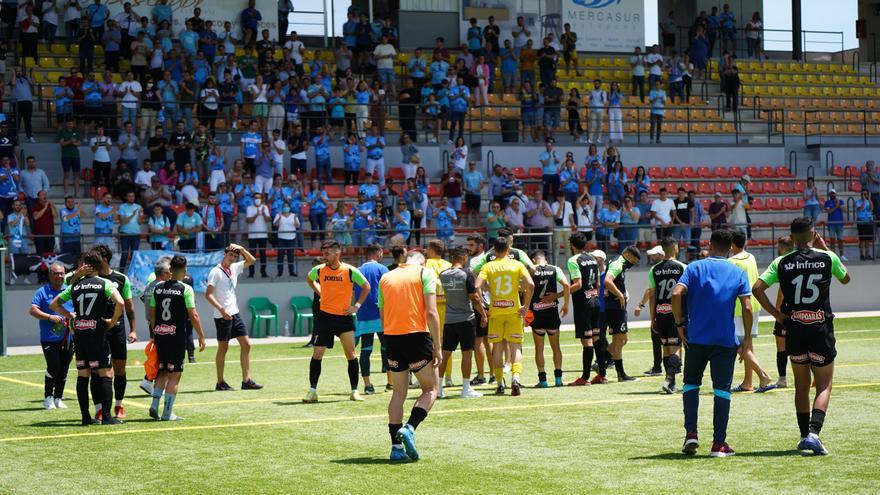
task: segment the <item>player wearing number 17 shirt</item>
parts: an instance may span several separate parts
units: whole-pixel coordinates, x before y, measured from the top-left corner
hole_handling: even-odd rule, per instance
[[[488,290],[490,295],[488,338],[490,343],[495,344],[506,342],[511,351],[511,367],[512,377],[511,396],[517,396],[521,394],[520,376],[522,369],[523,318],[529,305],[522,306],[520,295],[520,289],[524,294],[522,301],[531,301],[534,288],[533,281],[524,265],[507,257],[510,247],[508,238],[499,236],[494,242],[496,259],[485,264],[478,275],[476,287],[478,291]],[[492,369],[497,382],[496,395],[505,395],[503,361],[503,345],[494,345],[492,351]]]
[[[833,325],[834,316],[830,303],[830,287],[833,277],[846,285],[851,279],[846,268],[835,253],[829,250],[820,236],[815,232],[810,217],[800,217],[791,222],[791,236],[796,249],[775,259],[754,285],[753,292],[760,303],[786,329],[786,349],[791,361],[795,384],[795,408],[801,439],[797,446],[798,450],[810,450],[819,455],[828,453],[819,438],[830,398],[836,352]],[[772,304],[766,294],[766,290],[778,282],[783,294],[783,305],[779,310]],[[809,392],[814,379],[816,392],[810,411]]]
[[[89,383],[92,371],[96,372],[96,378],[100,383],[100,396],[104,411],[108,411],[113,395],[113,370],[111,362],[110,351],[106,336],[107,331],[115,326],[122,315],[124,302],[114,283],[98,276],[96,270],[93,268],[55,297],[50,306],[53,311],[72,321],[72,329],[74,333],[75,357],[77,372],[76,392],[82,416],[82,425],[90,425],[97,422],[92,420],[89,410]],[[84,255],[83,264],[92,267],[102,267],[101,255],[93,249]],[[121,422],[109,414],[104,414],[102,424],[116,424]],[[68,311],[62,304],[73,300],[74,312]]]
[[[686,265],[678,260],[678,245],[674,237],[664,237],[661,242],[665,258],[651,267],[649,271],[649,280],[650,312],[652,324],[652,331],[658,335],[663,348],[663,363],[666,375],[662,390],[668,394],[675,393],[675,376],[681,369],[681,360],[678,353],[681,345],[681,341],[672,312],[672,291],[684,272]]]

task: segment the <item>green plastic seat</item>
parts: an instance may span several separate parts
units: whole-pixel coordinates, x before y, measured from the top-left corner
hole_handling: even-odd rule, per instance
[[[312,334],[314,315],[312,309],[312,298],[305,296],[296,296],[291,298],[290,304],[294,317],[292,328],[293,335],[299,336]],[[308,322],[308,332],[305,332],[303,326]]]
[[[252,336],[259,336],[260,330],[259,325],[265,321],[265,326],[264,337],[268,337],[269,333],[269,324],[274,321],[274,336],[278,337],[278,306],[267,298],[263,297],[256,298],[251,298],[248,302],[248,306],[251,313],[251,319],[250,332]]]

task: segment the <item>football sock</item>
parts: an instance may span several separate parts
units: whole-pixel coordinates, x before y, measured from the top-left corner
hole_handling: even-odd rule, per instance
[[[522,369],[522,363],[518,362],[514,362],[511,366],[512,377],[512,381],[519,382],[520,377]]]
[[[101,379],[96,373],[91,373],[89,386],[91,391],[93,403],[96,405],[96,410],[101,410],[102,400],[102,394]]]
[[[504,372],[503,367],[492,368],[493,374],[495,378],[498,386],[500,386],[503,384],[504,376]]]
[[[543,371],[542,371],[538,373],[539,382],[546,382],[547,380],[547,373]]]
[[[428,415],[428,411],[418,406],[414,406],[411,411],[410,417],[407,422],[408,426],[409,425],[415,430],[419,425],[426,417]]]
[[[797,412],[796,415],[801,438],[804,438],[808,436],[810,428],[810,412]]]
[[[470,390],[470,378],[467,376],[462,375],[462,391],[465,391]]]
[[[78,376],[76,387],[77,396],[83,420],[86,420],[91,418],[89,410],[89,377]]]
[[[620,376],[624,376],[625,372],[623,366],[623,360],[621,359],[615,359],[614,362],[615,369],[618,375]]]
[[[101,377],[100,382],[102,394],[101,399],[102,409],[104,412],[103,421],[108,423],[111,418],[111,404],[113,396],[113,378],[109,377]]]
[[[402,424],[388,424],[388,425],[391,442],[392,447],[398,447],[402,445],[400,441],[396,437],[397,432],[402,428]]]
[[[158,411],[159,407],[160,400],[165,390],[157,387],[154,387],[152,395],[152,403],[151,408]]]
[[[169,420],[173,412],[173,406],[176,398],[176,394],[172,394],[168,393],[169,394],[165,394],[165,404],[162,417],[163,420]]]
[[[371,369],[370,366],[370,359],[372,351],[372,346],[368,347],[362,345],[359,357],[359,365],[361,373],[363,377],[369,377]]]
[[[589,377],[591,371],[591,367],[594,353],[594,348],[591,346],[587,347],[582,347],[582,379],[587,380]]]
[[[716,443],[724,443],[726,440],[726,435],[729,418],[730,405],[731,403],[729,391],[713,390],[714,394],[713,423],[713,438]]]
[[[126,375],[115,375],[113,378],[113,388],[117,406],[121,404],[124,397],[127,383],[127,379]]]
[[[55,386],[54,378],[52,377],[46,372],[44,379],[44,398],[47,397],[53,396],[53,393]]]
[[[811,417],[809,423],[809,432],[818,435],[821,431],[823,426],[826,413],[822,410],[818,409],[813,409]]]
[[[348,360],[348,374],[352,392],[357,390],[359,380],[358,371],[359,368],[357,359]]]
[[[651,334],[652,347],[653,359],[652,370],[661,370],[662,346],[660,340],[659,334],[652,331]]]
[[[778,376],[781,378],[786,377],[787,371],[787,366],[788,356],[787,351],[776,352],[776,361]]]
[[[561,369],[554,369],[554,377],[557,378],[561,378],[563,375],[563,370]]]
[[[310,386],[311,389],[316,389],[320,377],[321,371],[321,365],[322,361],[312,358],[310,362],[309,376]]]

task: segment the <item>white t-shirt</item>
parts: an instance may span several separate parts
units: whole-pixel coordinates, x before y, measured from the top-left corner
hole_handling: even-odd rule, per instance
[[[122,98],[122,106],[126,108],[136,108],[139,98],[128,91],[140,93],[142,92],[142,87],[140,83],[136,81],[125,81],[118,86],[118,91],[124,95]]]
[[[74,2],[64,2],[65,8],[65,21],[69,21],[79,19],[81,18],[81,11],[75,6],[70,5]],[[78,0],[78,4],[82,9],[84,4],[84,0]]]
[[[593,204],[583,207],[579,204],[576,210],[577,229],[581,232],[593,232],[593,219],[594,215],[593,208]]]
[[[251,84],[248,88],[249,93],[253,96],[253,103],[267,103],[268,101],[267,97],[268,85],[263,83],[260,87],[255,84]]]
[[[464,171],[467,163],[468,151],[467,145],[462,145],[464,146],[458,147],[453,150],[452,157],[455,167],[459,169],[460,171]]]
[[[219,265],[212,268],[209,273],[207,279],[207,285],[214,287],[214,296],[223,309],[229,314],[233,316],[239,313],[235,291],[238,279],[244,268],[244,261],[240,261],[232,264],[228,272]],[[215,308],[213,314],[214,319],[222,317],[219,311]]]
[[[49,23],[53,25],[58,26],[58,14],[57,5],[55,0],[43,0],[42,4],[43,4],[42,10],[43,14],[43,22]]]
[[[272,142],[272,147],[271,154],[273,161],[277,164],[283,164],[284,155],[284,151],[287,147],[285,141],[280,138]],[[276,148],[279,148],[283,151],[280,153],[277,152]]]
[[[269,215],[269,209],[266,204],[262,204],[258,207],[253,205],[248,207],[246,211],[246,216],[249,217],[256,215],[256,218],[253,223],[248,223],[248,235],[250,239],[262,239],[268,237],[268,227],[264,215]]]
[[[570,202],[564,200],[561,202],[554,202],[551,207],[553,213],[555,218],[559,210],[562,206],[562,227],[569,228],[571,227],[570,216],[573,212],[572,207]]]
[[[151,187],[151,179],[157,174],[153,171],[140,170],[136,173],[134,182],[139,185],[149,188]]]
[[[657,52],[657,54],[651,53],[646,56],[646,63],[650,65],[655,63],[658,61],[663,62],[663,56]],[[660,65],[651,65],[649,69],[649,74],[651,75],[662,76],[662,64]]]
[[[666,223],[671,222],[671,213],[675,208],[674,201],[670,198],[668,198],[664,201],[658,198],[653,201],[651,207],[650,211],[655,213],[656,217]]]
[[[289,41],[284,44],[284,48],[290,49],[290,58],[295,65],[300,65],[303,63],[302,54],[300,51],[304,46],[302,42],[298,40],[294,41]]]
[[[377,69],[393,69],[394,65],[394,58],[386,58],[378,59],[379,56],[388,55],[396,56],[397,53],[391,44],[380,44],[374,49],[373,54],[377,59]]]
[[[292,213],[286,217],[279,213],[274,220],[279,222],[277,230],[277,238],[284,240],[292,240],[296,238],[296,227],[295,223],[297,218],[295,214]]]
[[[97,136],[89,139],[89,147],[99,145],[94,153],[93,160],[98,162],[109,163],[110,161],[110,156],[108,147],[112,145],[112,142],[109,136],[103,136],[99,138]]]

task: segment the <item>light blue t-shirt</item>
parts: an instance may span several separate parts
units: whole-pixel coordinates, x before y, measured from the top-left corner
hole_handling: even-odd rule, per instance
[[[377,145],[381,144],[383,147],[385,144],[385,138],[382,136],[375,136],[369,135],[364,138],[365,146],[367,150],[367,158],[375,160],[382,159],[383,157],[384,148]]]
[[[449,68],[449,64],[443,60],[438,60],[440,61],[435,61],[430,64],[431,78],[431,83],[434,85],[440,85],[445,78],[447,74]]]
[[[468,106],[468,99],[470,96],[470,92],[468,88],[462,84],[451,89],[449,93],[450,107],[454,112],[467,112]]]
[[[371,287],[370,291],[357,313],[357,317],[358,321],[370,321],[380,319],[380,314],[378,306],[378,289],[380,280],[383,275],[388,272],[387,267],[375,261],[368,261],[358,268]],[[355,299],[359,299],[362,289],[358,284],[354,284],[354,295]]]
[[[102,219],[96,215],[100,214],[104,215],[113,211],[113,206],[106,206],[102,204],[98,204],[95,208],[95,223],[94,227],[95,233],[104,234],[112,234],[115,223],[112,215]]]
[[[195,212],[191,215],[184,213],[177,217],[176,225],[180,227],[186,229],[191,229],[197,226],[202,224],[202,217],[197,213]],[[194,234],[179,234],[180,239],[190,239],[194,237]]]
[[[739,345],[734,326],[734,311],[737,299],[741,296],[751,296],[751,291],[746,272],[723,257],[713,257],[693,262],[687,266],[678,283],[687,288],[687,298],[688,320],[686,337],[690,344],[713,345],[733,348]]]
[[[475,170],[471,171],[465,172],[462,179],[466,192],[473,194],[479,194],[481,189],[482,184],[484,180],[483,174]]]
[[[589,192],[591,196],[603,196],[603,190],[604,172],[600,166],[595,169],[590,167],[586,169],[585,176],[585,180],[589,185]],[[589,183],[595,178],[597,178],[594,183]]]
[[[599,212],[597,220],[603,223],[620,223],[621,219],[620,211],[612,211],[608,208],[602,208]],[[609,227],[601,226],[598,229],[598,233],[604,236],[611,237],[614,229]]]
[[[577,173],[576,169],[570,169],[566,168],[561,171],[560,176],[560,182],[566,182],[562,187],[563,191],[571,193],[578,193],[579,191],[578,173]]]
[[[170,221],[166,216],[162,215],[159,219],[152,216],[148,219],[148,226],[158,228],[170,228]],[[169,241],[167,234],[150,234],[148,240],[152,243],[161,243]]]
[[[187,54],[194,56],[196,54],[199,37],[197,32],[193,31],[184,31],[180,35],[179,39],[184,50]]]
[[[81,217],[78,215],[67,220],[64,220],[64,217],[78,212],[78,208],[68,209],[65,207],[60,210],[60,230],[62,235],[69,234],[78,235],[81,231]]]
[[[120,224],[119,232],[125,234],[140,234],[141,231],[139,221],[138,214],[143,208],[137,203],[128,204],[130,203],[122,203],[118,209],[118,214],[120,218],[120,223],[122,219],[133,215],[133,217],[125,223],[121,223]]]
[[[666,92],[661,89],[652,89],[649,94],[649,98],[651,102],[651,108],[650,113],[656,115],[663,116],[665,112]]]
[[[555,175],[559,173],[558,170],[560,162],[558,157],[555,152],[556,151],[549,152],[545,150],[539,156],[539,160],[542,164],[542,175]],[[546,162],[545,166],[543,163]]]
[[[243,143],[243,156],[246,158],[255,158],[257,155],[263,137],[259,133],[251,132],[246,132],[241,138],[241,143]]]

